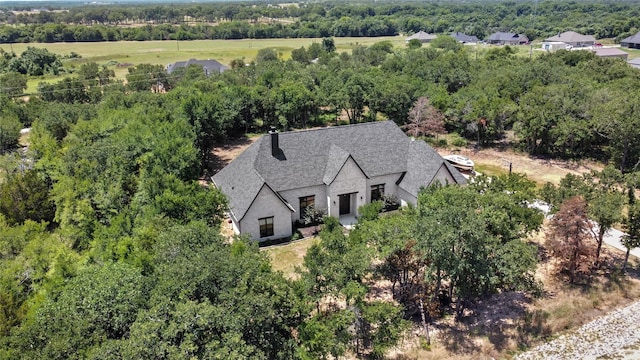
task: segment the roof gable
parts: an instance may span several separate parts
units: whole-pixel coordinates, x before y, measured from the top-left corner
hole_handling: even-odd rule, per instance
[[[459,32],[456,32],[449,34],[458,41],[461,42],[478,42],[478,38],[475,36],[471,36],[464,33]]]
[[[488,39],[490,41],[528,41],[528,40],[525,36],[518,34],[507,32],[497,32],[492,34],[491,34]]]
[[[407,173],[399,184],[416,196],[420,186],[427,185],[426,181],[435,175],[443,163],[448,166],[441,156],[424,142],[410,140],[398,126],[391,121],[369,123],[281,133],[276,134],[278,148],[284,156],[276,157],[272,155],[272,135],[265,135],[255,142],[237,158],[211,178],[217,186],[229,199],[230,209],[238,220],[245,215],[261,188],[266,184],[277,194],[283,191],[332,183],[350,158],[368,178],[385,175]],[[457,183],[467,182],[455,169],[448,167]]]
[[[323,179],[323,183],[327,185],[331,184],[338,174],[348,159],[351,157],[348,152],[335,145],[331,145],[328,155],[327,165],[326,166]]]
[[[466,179],[446,161],[432,148],[422,141],[412,141],[409,147],[407,163],[407,172],[403,177],[401,181],[398,185],[410,194],[417,197],[421,188],[430,185],[443,165],[445,166],[457,184],[466,184]]]
[[[555,36],[545,39],[545,41],[552,41],[569,42],[573,43],[578,42],[595,42],[595,38],[590,35],[583,35],[573,31],[566,31]]]
[[[622,43],[630,43],[639,44],[640,42],[640,32],[637,33],[637,34],[630,36],[620,41]]]
[[[406,40],[411,40],[415,39],[422,40],[432,40],[438,37],[434,34],[429,34],[423,31],[420,31],[407,38]]]

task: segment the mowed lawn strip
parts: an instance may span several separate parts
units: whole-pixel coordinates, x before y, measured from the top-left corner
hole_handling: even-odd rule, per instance
[[[310,237],[305,239],[281,245],[276,245],[264,248],[261,250],[267,253],[271,261],[272,266],[275,271],[282,271],[285,277],[292,279],[297,277],[295,270],[295,266],[302,267],[304,257],[311,246],[319,241],[319,238],[315,237]]]

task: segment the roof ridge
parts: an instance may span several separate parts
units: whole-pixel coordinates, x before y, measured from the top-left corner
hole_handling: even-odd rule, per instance
[[[352,124],[341,125],[329,126],[313,128],[293,130],[282,132],[278,132],[279,135],[292,134],[296,134],[310,132],[327,130],[341,128],[341,129],[350,127],[365,126],[369,126],[375,124],[380,124],[385,123],[392,122],[392,120],[383,120],[381,121],[377,121],[360,123]],[[262,137],[263,137],[270,134],[263,134]]]

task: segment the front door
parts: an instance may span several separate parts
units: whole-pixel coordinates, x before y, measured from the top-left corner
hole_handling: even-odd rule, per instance
[[[339,215],[343,215],[350,214],[351,210],[351,194],[341,194],[343,195],[339,195]]]

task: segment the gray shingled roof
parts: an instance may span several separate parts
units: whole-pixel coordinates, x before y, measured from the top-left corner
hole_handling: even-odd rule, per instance
[[[640,57],[638,58],[632,59],[626,62],[630,65],[635,68],[640,68]]]
[[[462,184],[466,183],[466,179],[452,166],[446,161],[432,148],[423,141],[410,141],[408,148],[407,165],[408,170],[401,182],[399,186],[410,194],[417,197],[421,188],[430,185],[439,169],[444,165],[453,176],[457,183]]]
[[[241,220],[265,182],[276,192],[331,183],[348,158],[352,157],[367,177],[407,172],[400,186],[412,194],[416,194],[420,187],[427,185],[442,165],[447,166],[459,183],[466,183],[465,179],[424,142],[410,140],[396,124],[389,121],[280,133],[277,135],[279,146],[284,156],[279,159],[271,155],[271,135],[264,135],[227,166],[213,176],[213,181],[229,199],[230,208],[237,220]]]
[[[406,38],[407,41],[415,39],[422,40],[433,40],[437,38],[437,35],[433,34],[430,34],[423,31],[420,31]]]
[[[523,35],[507,32],[497,32],[495,33],[490,35],[487,40],[490,41],[518,41],[521,39],[527,38]]]
[[[468,43],[475,43],[479,41],[479,39],[475,36],[471,36],[464,33],[459,32],[456,32],[449,34],[454,38],[459,42]]]
[[[566,31],[555,36],[545,39],[545,41],[556,41],[573,43],[584,42],[595,42],[596,39],[590,35],[585,35],[572,31]]]
[[[640,32],[638,32],[638,33],[632,36],[630,36],[620,41],[620,43],[627,43],[640,44]]]
[[[174,71],[179,68],[186,67],[193,65],[198,65],[202,66],[205,73],[208,76],[214,73],[221,73],[228,69],[228,67],[215,60],[203,60],[189,59],[191,60],[178,62],[171,64],[167,65],[167,73],[171,74]]]

